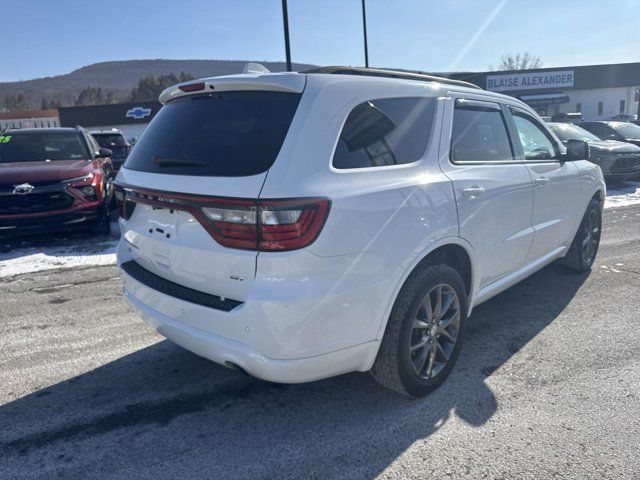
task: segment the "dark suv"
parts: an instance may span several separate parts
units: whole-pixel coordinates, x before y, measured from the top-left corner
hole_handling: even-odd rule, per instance
[[[115,171],[119,170],[126,159],[132,147],[120,130],[114,128],[107,130],[94,130],[89,132],[96,140],[100,147],[110,149],[112,152],[111,160]]]
[[[617,121],[586,121],[579,124],[581,127],[597,136],[602,140],[613,140],[631,143],[640,146],[640,126],[634,124],[629,122]]]
[[[0,134],[0,235],[5,236],[40,231],[64,230],[73,227],[92,227],[103,233],[110,232],[109,206],[113,193],[112,185],[114,173],[110,157],[112,151],[100,147],[87,131],[79,128],[12,129]]]
[[[636,175],[640,174],[640,147],[629,143],[612,140],[603,140],[577,125],[569,123],[559,123],[551,122],[547,124],[565,146],[571,140],[579,140],[588,142],[590,147],[590,161],[599,165],[607,181],[621,181]]]

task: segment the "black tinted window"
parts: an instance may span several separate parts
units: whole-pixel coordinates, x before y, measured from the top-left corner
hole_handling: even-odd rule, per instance
[[[497,105],[483,102],[457,101],[455,106],[451,144],[451,161],[489,161],[510,160],[514,158],[511,145],[502,113]]]
[[[350,113],[341,132],[333,159],[333,166],[340,169],[379,166],[410,163],[418,160],[425,153],[432,125],[435,106],[435,100],[430,98],[393,98],[367,101],[355,107]]]
[[[163,107],[147,128],[126,161],[125,168],[142,171],[167,174],[205,176],[248,176],[264,172],[272,166],[279,152],[298,105],[300,94],[275,92],[237,91],[189,97],[173,101]]]
[[[603,140],[615,138],[615,133],[607,126],[603,124],[595,123],[584,123],[579,125],[598,137]]]
[[[75,131],[61,132],[43,130],[31,132],[13,132],[9,131],[4,134],[0,135],[0,163],[19,162],[69,160],[89,159],[90,155],[85,142],[80,133]]]
[[[93,134],[93,136],[101,148],[111,148],[115,146],[126,146],[126,140],[122,135],[118,134]]]

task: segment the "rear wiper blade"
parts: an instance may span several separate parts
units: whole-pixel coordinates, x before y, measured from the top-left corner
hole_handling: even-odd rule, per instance
[[[162,167],[178,167],[185,166],[202,167],[206,167],[207,163],[199,161],[170,157],[154,157],[152,161],[155,165]]]

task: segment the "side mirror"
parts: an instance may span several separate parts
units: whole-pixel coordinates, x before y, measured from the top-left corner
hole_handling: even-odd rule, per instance
[[[590,156],[590,148],[588,142],[581,140],[577,140],[571,139],[566,143],[567,152],[565,157],[567,161],[588,160]]]
[[[103,148],[99,148],[99,150],[97,156],[100,157],[111,157],[113,153],[111,149]]]

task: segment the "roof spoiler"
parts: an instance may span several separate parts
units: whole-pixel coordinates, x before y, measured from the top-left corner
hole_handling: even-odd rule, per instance
[[[192,95],[229,91],[245,91],[249,90],[260,91],[272,91],[296,93],[301,93],[304,89],[307,78],[303,75],[287,73],[275,74],[253,73],[241,74],[200,79],[174,85],[164,90],[159,96],[159,100],[163,105],[174,99]]]
[[[443,77],[434,76],[424,72],[375,68],[348,67],[344,66],[327,66],[299,72],[307,74],[334,74],[345,75],[368,76],[403,79],[429,82],[433,82],[481,90],[482,88],[472,83],[459,80],[455,80]]]

